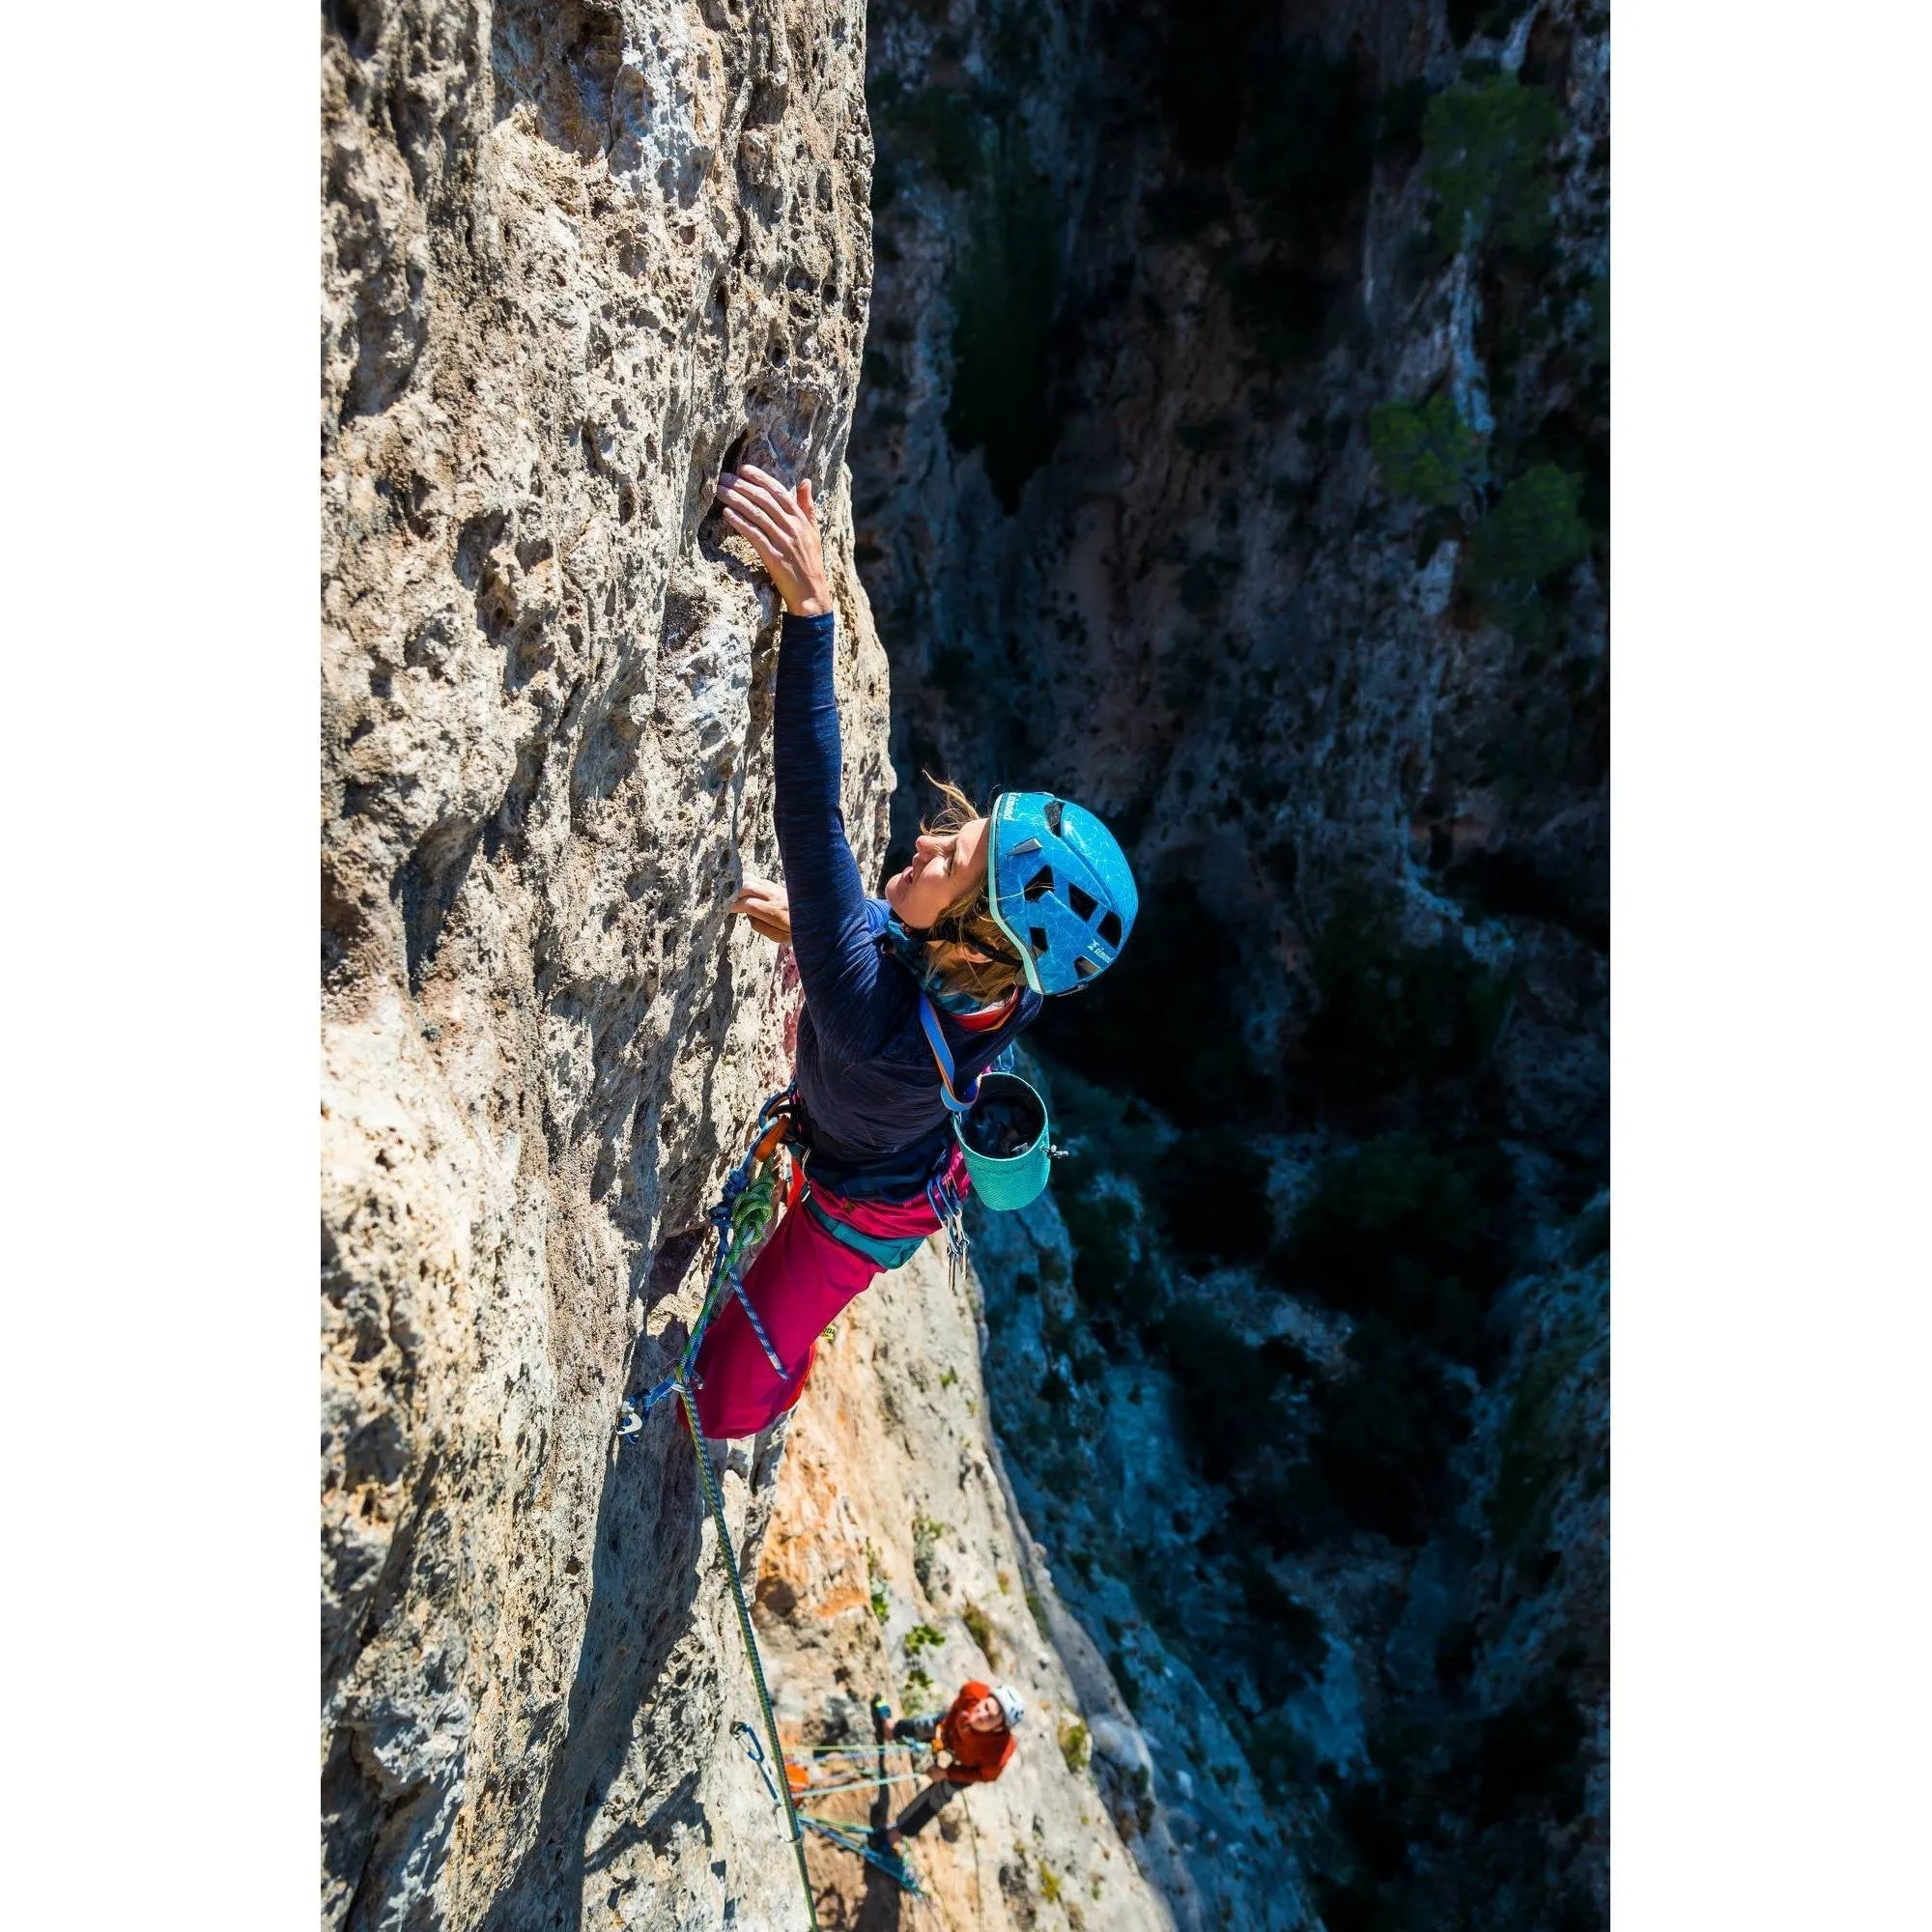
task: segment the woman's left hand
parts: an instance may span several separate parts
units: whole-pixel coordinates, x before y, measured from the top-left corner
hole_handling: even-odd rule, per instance
[[[763,936],[780,946],[791,943],[791,925],[787,892],[783,887],[762,879],[748,876],[732,901],[731,911],[745,918]]]
[[[746,464],[739,472],[721,474],[717,492],[726,526],[750,542],[767,570],[790,612],[804,617],[825,614],[833,609],[815,521],[815,508],[810,479],[802,480],[795,493],[765,471]]]

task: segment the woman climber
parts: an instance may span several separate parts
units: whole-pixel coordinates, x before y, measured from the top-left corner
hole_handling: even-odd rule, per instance
[[[1012,1757],[1015,1746],[1012,1734],[1024,1718],[1024,1705],[1017,1690],[1009,1685],[991,1686],[973,1679],[963,1686],[943,1718],[901,1719],[893,1723],[890,1709],[880,1700],[873,1705],[874,1724],[883,1740],[889,1724],[894,1741],[933,1743],[937,1759],[927,1786],[914,1797],[893,1825],[874,1835],[877,1848],[896,1854],[901,1838],[917,1834],[966,1784],[995,1781]]]
[[[745,1436],[765,1428],[800,1396],[822,1330],[879,1272],[900,1265],[942,1224],[933,1203],[967,1192],[964,1154],[952,1131],[923,1009],[929,1007],[952,1060],[952,1090],[966,1092],[1038,1014],[1043,997],[1075,990],[1107,969],[1124,945],[1137,912],[1137,893],[1122,847],[1094,814],[1045,792],[1002,792],[984,816],[953,786],[945,786],[946,808],[918,839],[912,862],[886,882],[883,899],[867,897],[846,838],[840,806],[841,746],[833,673],[835,622],[809,481],[794,490],[749,464],[718,483],[724,523],[754,549],[784,602],[775,706],[776,824],[785,886],[747,879],[732,907],[769,939],[792,945],[806,1001],[797,1035],[796,1090],[807,1192],[765,1241],[742,1282],[759,1326],[737,1295],[726,1297],[706,1333],[696,1363],[697,1414],[707,1437]]]

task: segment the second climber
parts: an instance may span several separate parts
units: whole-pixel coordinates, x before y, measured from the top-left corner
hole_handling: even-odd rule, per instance
[[[965,1683],[943,1717],[891,1720],[890,1711],[881,1703],[874,1704],[874,1719],[882,1731],[889,1722],[894,1741],[932,1743],[936,1756],[929,1782],[875,1839],[881,1849],[895,1853],[902,1838],[915,1835],[968,1784],[993,1782],[1008,1766],[1015,1749],[1014,1732],[1024,1718],[1024,1703],[1011,1685],[990,1686],[977,1679]]]

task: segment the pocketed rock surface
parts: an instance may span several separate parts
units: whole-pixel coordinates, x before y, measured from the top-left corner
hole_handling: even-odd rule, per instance
[[[791,999],[767,946],[726,920],[740,873],[774,870],[769,718],[778,610],[760,575],[704,521],[719,466],[737,445],[818,485],[839,615],[851,832],[870,864],[887,792],[885,664],[853,572],[844,454],[870,283],[863,13],[842,1],[599,5],[344,4],[324,9],[322,415],[323,1231],[322,1920],[328,1926],[791,1926],[802,1911],[790,1851],[772,1836],[727,1731],[744,1664],[708,1527],[700,1532],[689,1445],[666,1412],[620,1454],[611,1439],[621,1395],[672,1359],[698,1293],[682,1264],[761,1096],[781,1081]],[[763,1511],[732,1476],[733,1520],[754,1547]]]

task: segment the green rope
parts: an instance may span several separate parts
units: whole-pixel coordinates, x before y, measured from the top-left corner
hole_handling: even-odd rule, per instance
[[[686,1415],[705,1501],[712,1517],[728,1577],[775,1766],[782,1767],[785,1755],[781,1742],[753,1625],[720,1493],[703,1444],[696,1403],[689,1386],[680,1382],[677,1392]],[[781,1777],[779,1784],[805,1896],[810,1932],[819,1932],[814,1897],[807,1864],[800,1816],[793,1804],[788,1779]]]
[[[924,1742],[909,1741],[895,1741],[887,1744],[868,1746],[858,1744],[838,1744],[813,1747],[796,1747],[787,1754],[794,1758],[809,1755],[845,1754],[850,1755],[872,1755],[896,1751],[919,1752],[929,1747]]]
[[[909,1781],[925,1781],[925,1773],[917,1771],[898,1774],[886,1774],[875,1776],[864,1776],[827,1785],[808,1787],[814,1798],[836,1792],[857,1789],[873,1789]]]

